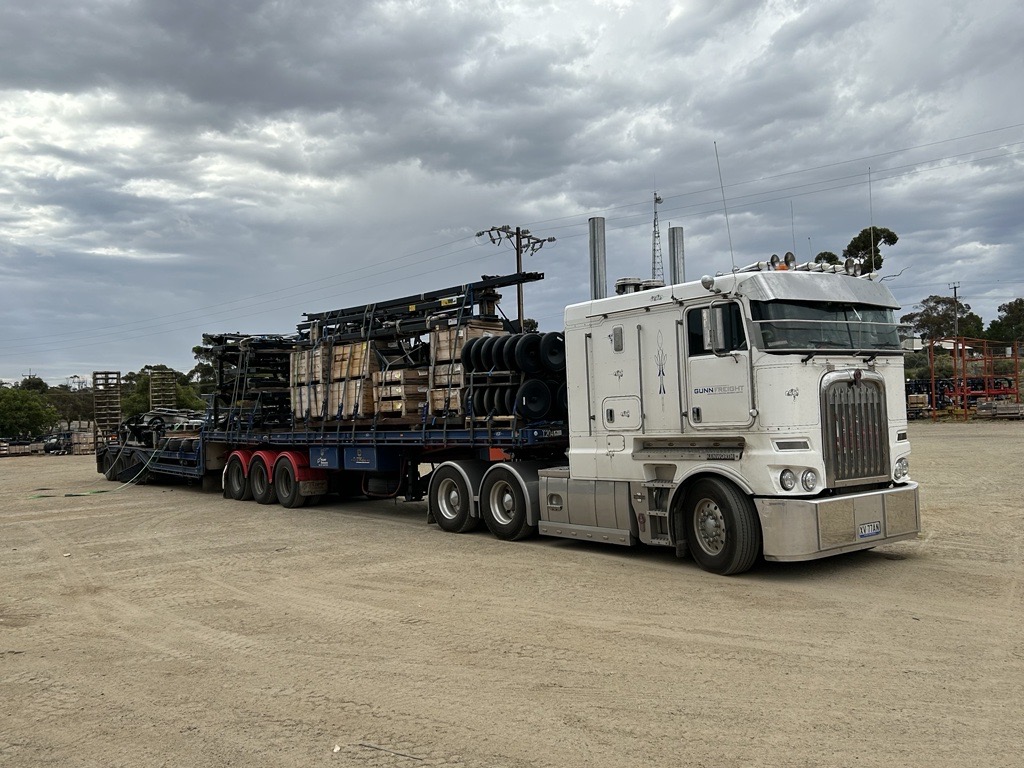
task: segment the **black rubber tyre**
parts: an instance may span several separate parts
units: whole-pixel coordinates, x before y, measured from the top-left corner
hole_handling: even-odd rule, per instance
[[[179,437],[166,440],[163,450],[171,452],[179,452],[181,449],[182,441]]]
[[[479,498],[482,516],[489,530],[498,538],[511,541],[523,539],[535,533],[536,527],[528,525],[526,497],[518,480],[510,470],[499,466],[488,472],[481,486]]]
[[[683,518],[689,551],[700,567],[712,573],[727,575],[742,573],[752,567],[762,551],[762,536],[757,514],[752,501],[732,484],[718,478],[705,478],[698,481],[688,490],[683,505]]]
[[[528,374],[536,374],[541,372],[544,366],[542,360],[540,348],[542,336],[538,333],[526,333],[517,342],[515,350],[515,360],[517,369]]]
[[[117,474],[121,471],[121,466],[117,455],[106,450],[103,457],[103,472],[104,476],[108,481],[117,482]]]
[[[502,351],[506,371],[514,371],[518,370],[515,360],[515,351],[523,334],[513,334],[505,344]]]
[[[540,343],[540,356],[545,369],[553,373],[559,373],[565,370],[566,365],[564,336],[562,332],[549,332],[542,335]]]
[[[490,366],[485,366],[483,358],[483,354],[485,343],[489,337],[479,337],[473,346],[471,352],[473,371],[478,372],[482,372],[487,370]]]
[[[254,500],[258,503],[264,505],[277,503],[276,493],[270,478],[268,469],[263,459],[256,457],[250,465],[249,482]]]
[[[236,455],[229,458],[225,473],[224,487],[224,493],[227,498],[239,501],[251,500],[253,496],[249,480],[245,475],[241,459]]]
[[[482,387],[475,387],[472,394],[473,418],[485,418],[487,414],[485,398],[485,389]]]
[[[498,371],[503,371],[507,370],[507,364],[505,358],[505,349],[510,341],[511,337],[506,335],[497,337],[491,348],[492,368]]]
[[[273,486],[278,503],[282,506],[290,509],[302,507],[306,502],[306,497],[300,493],[299,484],[296,478],[294,469],[290,460],[283,459],[278,461],[274,471],[274,481]]]
[[[515,406],[519,415],[526,419],[543,419],[549,414],[552,403],[552,394],[546,382],[536,379],[529,379],[520,386],[517,392]]]
[[[480,520],[471,516],[472,491],[468,487],[465,479],[457,469],[451,466],[443,466],[434,471],[431,477],[428,492],[428,506],[430,514],[442,530],[454,533],[462,533],[475,529]]]
[[[474,370],[472,360],[473,348],[479,339],[476,338],[469,338],[463,345],[460,355],[460,359],[464,372],[471,372]]]
[[[484,389],[484,406],[487,416],[500,415],[500,412],[497,403],[497,396],[499,392],[499,388],[492,386]]]
[[[516,404],[516,398],[518,387],[515,385],[504,387],[504,404],[506,415],[514,415]]]
[[[493,336],[483,337],[479,345],[480,365],[479,371],[489,371],[495,367],[493,354],[493,350],[498,337]]]

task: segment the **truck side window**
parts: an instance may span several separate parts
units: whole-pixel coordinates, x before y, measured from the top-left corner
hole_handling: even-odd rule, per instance
[[[613,350],[615,352],[622,352],[624,348],[623,326],[614,326],[611,335]]]
[[[747,345],[739,303],[731,302],[723,306],[725,335],[725,352],[747,349]],[[695,356],[713,354],[713,350],[705,349],[701,307],[688,310],[686,319],[688,346],[688,356]]]

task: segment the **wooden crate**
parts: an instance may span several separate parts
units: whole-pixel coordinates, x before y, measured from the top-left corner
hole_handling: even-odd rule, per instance
[[[506,335],[502,323],[498,321],[475,320],[461,326],[436,328],[431,331],[430,342],[431,362],[441,362],[458,360],[466,340],[488,336],[497,336]]]
[[[448,363],[438,363],[432,366],[430,383],[432,388],[444,388],[451,387],[458,388],[464,386],[465,380],[463,369],[461,362],[452,362]]]
[[[328,419],[347,418],[357,418],[371,416],[374,411],[373,389],[370,379],[351,379],[346,381],[336,381],[329,384],[327,403],[327,413],[323,416]]]
[[[340,344],[333,347],[330,369],[330,376],[332,381],[368,377],[380,370],[380,363],[372,342],[356,342],[358,343]]]
[[[404,399],[400,400],[382,400],[377,405],[377,414],[382,417],[389,418],[418,418],[422,415],[426,403],[426,399]]]
[[[374,387],[374,398],[379,401],[401,399],[411,399],[425,401],[427,396],[428,388],[425,380],[419,384],[407,383],[403,384],[399,383],[384,384]]]
[[[290,353],[290,367],[289,386],[294,387],[322,381],[323,371],[323,347],[316,347],[312,349],[296,348]]]
[[[460,415],[463,413],[462,404],[462,390],[458,388],[453,388],[449,390],[445,389],[431,389],[429,392],[430,412],[435,415]]]
[[[318,419],[323,417],[323,386],[318,382],[312,382],[307,384],[291,387],[290,392],[293,415],[300,420],[307,418]]]
[[[379,371],[375,371],[372,377],[375,385],[388,384],[427,384],[429,370],[423,366],[422,368],[398,368]]]

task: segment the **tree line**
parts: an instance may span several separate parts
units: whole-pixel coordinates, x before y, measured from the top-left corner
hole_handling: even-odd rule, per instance
[[[68,384],[51,386],[38,376],[28,376],[11,386],[0,384],[0,438],[31,438],[59,430],[64,425],[77,421],[90,421],[94,419],[93,392],[90,386],[72,387]],[[122,376],[121,406],[123,419],[149,411],[150,372],[156,370],[173,370],[164,365],[153,365]],[[176,390],[176,408],[202,410],[204,403],[197,388],[190,381],[190,374],[174,371]]]

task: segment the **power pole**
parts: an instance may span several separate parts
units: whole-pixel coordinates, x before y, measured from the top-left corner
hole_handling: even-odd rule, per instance
[[[543,238],[537,237],[531,234],[530,230],[517,227],[513,229],[510,225],[496,226],[476,233],[476,237],[488,236],[492,244],[499,244],[506,240],[513,246],[516,256],[516,273],[520,275],[523,271],[522,261],[524,253],[532,254],[537,252],[547,243],[554,243],[557,239],[553,237]],[[523,332],[524,312],[524,305],[523,286],[521,282],[517,287],[517,304],[519,331]]]
[[[660,229],[657,206],[664,202],[655,190],[654,195],[654,215],[652,239],[652,270],[651,274],[652,280],[660,280],[664,283],[664,273],[660,233]]]
[[[958,289],[960,286],[960,282],[955,282],[947,285],[952,289],[954,301],[954,339],[957,339],[959,335],[958,330],[958,320],[959,308],[957,294]]]

